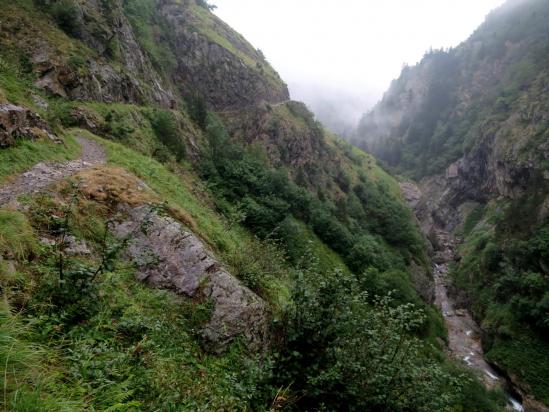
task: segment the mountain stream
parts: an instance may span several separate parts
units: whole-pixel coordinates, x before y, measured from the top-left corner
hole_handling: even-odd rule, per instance
[[[517,395],[513,394],[512,386],[510,382],[490,365],[485,359],[480,337],[480,329],[468,311],[464,309],[456,309],[454,303],[448,294],[447,287],[447,280],[449,258],[454,256],[455,244],[455,239],[447,233],[437,230],[436,235],[439,245],[442,251],[435,254],[433,269],[435,285],[435,304],[442,312],[448,332],[448,350],[452,356],[462,361],[471,368],[479,372],[485,386],[490,389],[500,386],[505,390],[508,398],[508,409],[519,412],[524,412],[522,402]]]

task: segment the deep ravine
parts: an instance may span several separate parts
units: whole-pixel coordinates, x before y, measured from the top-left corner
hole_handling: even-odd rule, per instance
[[[469,367],[477,371],[485,386],[490,389],[500,386],[505,390],[508,398],[508,409],[519,412],[524,411],[522,403],[512,385],[507,379],[496,371],[485,359],[480,337],[480,328],[466,309],[456,309],[453,301],[447,290],[449,265],[450,261],[446,259],[455,255],[456,241],[452,235],[437,228],[436,234],[438,249],[436,256],[440,257],[433,262],[433,271],[435,286],[435,304],[442,312],[448,332],[448,353],[453,357],[464,362]]]
[[[499,386],[506,392],[509,410],[520,412],[524,411],[521,398],[511,382],[507,378],[497,371],[486,361],[481,342],[481,329],[467,310],[462,308],[457,308],[447,289],[449,281],[448,276],[450,263],[455,259],[458,243],[456,238],[451,234],[437,226],[431,219],[426,226],[422,221],[430,214],[421,209],[425,204],[420,188],[412,182],[404,182],[400,184],[403,195],[414,212],[424,232],[429,231],[433,237],[432,241],[434,248],[432,263],[435,288],[435,304],[440,310],[444,318],[448,333],[447,351],[448,355],[457,360],[462,362],[477,372],[479,377],[487,388],[492,389]]]

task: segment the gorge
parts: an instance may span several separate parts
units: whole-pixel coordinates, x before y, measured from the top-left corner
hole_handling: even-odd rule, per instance
[[[3,379],[0,409],[8,411],[336,411],[455,412],[548,411],[549,349],[547,342],[549,243],[549,71],[549,3],[545,0],[511,0],[493,12],[471,38],[455,49],[429,52],[417,66],[407,67],[346,142],[326,129],[303,103],[292,100],[286,85],[262,53],[212,12],[214,5],[202,0],[0,0],[0,375]]]

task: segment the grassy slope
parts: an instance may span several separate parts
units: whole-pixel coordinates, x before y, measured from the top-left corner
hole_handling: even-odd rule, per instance
[[[100,299],[100,312],[80,327],[72,328],[69,335],[55,335],[55,321],[47,316],[36,319],[9,315],[7,307],[2,308],[4,339],[0,340],[0,356],[4,355],[7,380],[5,407],[23,411],[25,405],[35,407],[38,398],[46,410],[72,410],[93,407],[100,409],[115,403],[128,406],[138,398],[146,408],[158,405],[158,399],[166,399],[165,404],[177,400],[183,410],[209,405],[213,408],[243,408],[248,391],[253,391],[253,383],[247,388],[236,387],[235,382],[258,367],[253,360],[247,360],[238,345],[226,355],[219,357],[205,355],[200,348],[197,339],[190,333],[201,309],[166,292],[152,290],[134,281],[131,273],[124,269],[105,274],[99,281],[99,294],[110,299]],[[110,164],[123,167],[139,176],[171,207],[178,210],[186,223],[213,248],[234,273],[245,278],[254,270],[264,276],[262,292],[275,308],[285,306],[288,296],[288,268],[275,249],[259,242],[240,226],[229,227],[226,221],[212,210],[212,205],[201,183],[190,173],[175,174],[163,165],[122,145],[96,137],[83,130],[73,130],[79,134],[98,140],[106,147]],[[19,270],[16,275],[2,275],[1,283],[12,299],[31,298],[36,281],[36,262],[39,267],[48,265],[49,249],[37,245],[37,234],[29,225],[27,216],[3,209],[0,214],[0,253],[20,249],[16,259]],[[116,326],[127,323],[147,329],[146,358],[141,365],[132,365],[131,355],[139,342],[120,342],[120,333]],[[313,252],[326,267],[344,267],[339,257],[326,247],[308,229],[303,228],[304,235],[310,238]],[[19,146],[1,153],[17,159],[28,150],[26,146]],[[93,207],[86,210],[86,220],[102,219],[101,215],[94,217]],[[96,386],[103,379],[108,379],[110,388],[107,392]],[[62,146],[54,146],[52,152],[63,156]],[[57,339],[63,339],[63,350],[56,349]],[[19,358],[8,355],[16,346]],[[34,255],[35,264],[29,265],[28,254]],[[14,234],[27,226],[24,236]],[[145,391],[144,381],[153,388]],[[48,152],[38,151],[44,158],[48,156]]]
[[[52,316],[24,318],[10,315],[8,306],[2,308],[6,328],[0,346],[0,355],[8,353],[5,372],[11,376],[4,401],[6,409],[26,410],[23,404],[7,406],[17,396],[18,402],[28,402],[26,406],[41,410],[105,409],[106,405],[117,405],[122,410],[131,410],[134,400],[139,398],[145,409],[177,402],[186,410],[197,410],[205,404],[211,409],[243,409],[258,380],[257,362],[244,356],[238,344],[225,356],[213,357],[203,353],[192,331],[205,309],[176,298],[173,294],[151,290],[135,282],[130,272],[123,269],[125,262],[118,262],[121,268],[105,274],[99,281],[100,311],[84,323],[70,330],[59,331],[60,320]],[[107,147],[110,163],[130,170],[142,179],[174,209],[187,225],[206,241],[234,274],[247,283],[254,283],[276,312],[287,305],[290,287],[289,268],[276,248],[258,241],[247,231],[214,212],[213,200],[201,181],[186,167],[168,162],[163,165],[150,157],[158,145],[146,117],[147,108],[89,103],[80,105],[95,112],[104,119],[111,111],[121,116],[114,119],[122,126],[129,123],[132,129],[116,136],[124,145],[92,136]],[[40,233],[34,232],[29,242],[37,247],[31,262],[24,257],[18,258],[18,274],[2,279],[3,290],[8,290],[16,305],[31,299],[43,271],[51,271],[51,251],[35,244]],[[335,138],[328,138],[328,144],[342,161],[353,182],[359,181],[361,171],[371,180],[384,182],[393,196],[400,196],[396,182],[377,166],[371,157],[344,145]],[[36,161],[68,158],[78,153],[73,139],[68,136],[68,149],[39,142],[21,146],[2,153],[10,163],[14,161],[24,170]],[[10,77],[0,75],[0,95],[13,102],[36,108],[29,91],[36,92],[23,76],[10,68]],[[87,56],[94,55],[58,30],[52,30],[50,24],[31,14],[39,22],[36,30],[43,30],[58,47],[58,52],[67,57],[80,52]],[[302,224],[302,235],[310,241],[312,250],[325,269],[346,268],[339,257]],[[40,112],[55,123],[71,104],[50,100],[50,110]],[[22,26],[28,26],[31,2],[21,0],[24,9],[17,9],[6,4],[7,15],[26,21]],[[126,331],[118,325],[129,325],[130,330],[146,331],[145,342],[125,340]],[[11,351],[16,345],[20,354],[30,353],[11,374]],[[100,222],[104,217],[92,207],[88,218],[90,222]],[[29,219],[33,216],[13,215],[8,210],[8,219]],[[9,60],[16,66],[20,61],[12,52]],[[3,225],[0,234],[7,238],[9,226]],[[134,355],[144,346],[143,357]],[[79,232],[86,233],[85,229],[76,227]]]

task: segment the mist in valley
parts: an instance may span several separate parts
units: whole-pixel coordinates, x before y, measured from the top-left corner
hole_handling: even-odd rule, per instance
[[[307,0],[294,1],[288,0],[273,1],[263,0],[217,0],[212,2],[217,6],[216,14],[245,36],[256,47],[262,50],[267,59],[288,83],[292,99],[304,101],[326,127],[345,137],[355,128],[361,116],[380,100],[393,79],[398,77],[403,66],[416,64],[429,48],[446,48],[455,46],[466,39],[483,20],[490,11],[501,4],[503,0],[466,0],[458,2],[451,0],[426,0],[404,1],[400,0],[374,1],[351,0],[338,7],[332,3]]]

